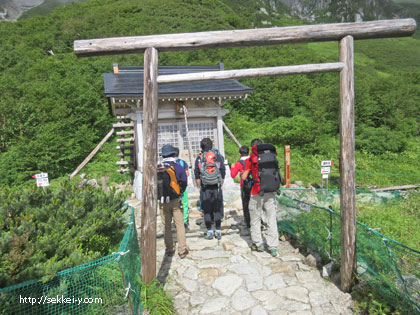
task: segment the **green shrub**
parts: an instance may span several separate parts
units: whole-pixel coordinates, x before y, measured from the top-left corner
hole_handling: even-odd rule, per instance
[[[173,304],[172,298],[165,293],[164,289],[156,279],[149,284],[141,283],[142,288],[141,293],[141,300],[143,307],[143,311],[147,310],[149,315],[172,315],[176,314]]]
[[[117,249],[124,234],[125,221],[122,215],[124,211],[124,199],[111,191],[108,195],[91,186],[81,188],[65,183],[57,192],[47,188],[45,192],[38,188],[22,190],[0,190],[0,255],[2,259],[0,263],[0,288],[40,277],[53,275],[58,271],[104,256]]]
[[[289,118],[284,117],[280,117],[267,124],[267,131],[264,141],[277,145],[289,145],[293,147],[306,148],[312,145],[315,139],[316,135],[314,129],[313,124],[310,119],[300,115],[296,115]]]
[[[390,128],[386,126],[376,127],[378,128],[367,126],[361,126],[356,137],[356,149],[360,150],[364,150],[371,153],[378,155],[387,152],[402,152],[405,148],[407,144],[407,137],[403,132],[390,130]]]

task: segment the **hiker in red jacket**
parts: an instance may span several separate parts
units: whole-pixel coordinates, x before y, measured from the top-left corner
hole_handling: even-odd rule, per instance
[[[241,180],[246,180],[247,176],[251,173],[253,178],[253,184],[251,190],[251,194],[249,206],[251,221],[251,238],[253,243],[251,249],[255,251],[261,252],[265,250],[264,244],[261,231],[261,216],[264,210],[266,214],[267,224],[266,242],[270,253],[273,257],[277,256],[277,247],[279,242],[278,238],[277,215],[277,204],[275,192],[280,186],[281,182],[281,177],[278,168],[277,154],[275,151],[275,147],[270,144],[263,144],[260,139],[254,139],[251,143],[251,153],[250,158],[246,160],[245,169],[241,176]],[[259,167],[260,164],[266,167]],[[269,163],[266,162],[269,158]]]
[[[245,227],[248,231],[251,226],[249,207],[250,194],[252,183],[250,176],[245,181],[241,179],[240,181],[241,195],[242,204],[246,227]],[[241,175],[245,168],[245,164],[247,159],[249,159],[249,148],[246,146],[241,146],[239,150],[240,156],[241,154],[240,160],[235,163],[231,164],[231,177],[234,178],[239,174]]]

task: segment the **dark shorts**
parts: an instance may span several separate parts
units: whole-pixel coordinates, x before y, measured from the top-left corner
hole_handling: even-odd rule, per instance
[[[222,209],[223,201],[223,197],[222,190],[220,189],[216,186],[209,186],[207,187],[202,187],[201,190],[200,196],[201,206],[204,211],[208,211],[217,212],[221,210]]]

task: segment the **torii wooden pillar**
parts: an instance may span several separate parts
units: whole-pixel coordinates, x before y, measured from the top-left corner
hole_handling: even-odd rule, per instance
[[[355,161],[354,118],[354,96],[353,39],[361,39],[410,36],[416,31],[416,23],[414,19],[391,20],[351,23],[343,23],[243,30],[237,30],[143,36],[81,40],[73,42],[75,53],[79,56],[87,56],[129,53],[145,53],[144,94],[144,161],[141,251],[142,255],[142,279],[148,284],[156,275],[156,213],[157,207],[156,188],[157,176],[155,170],[157,159],[157,84],[162,83],[188,81],[223,79],[340,71],[340,163],[341,189],[340,193],[341,221],[341,289],[346,292],[350,290],[354,276],[356,261]],[[335,63],[304,65],[188,74],[157,76],[158,55],[156,51],[174,51],[196,49],[272,45],[321,41],[339,41],[340,62]]]

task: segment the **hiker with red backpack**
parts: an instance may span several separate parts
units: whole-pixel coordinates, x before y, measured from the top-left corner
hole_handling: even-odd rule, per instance
[[[204,219],[207,230],[205,237],[207,239],[213,239],[214,237],[219,240],[221,239],[221,223],[223,207],[223,200],[222,187],[225,176],[224,158],[213,146],[212,140],[208,138],[203,138],[200,143],[202,151],[196,159],[194,173],[198,189],[200,193],[200,200],[204,215]],[[215,224],[215,231],[212,230],[212,216]]]
[[[164,239],[166,250],[164,255],[171,256],[175,255],[174,245],[172,235],[172,219],[174,218],[176,227],[178,246],[178,254],[181,259],[185,258],[189,254],[186,244],[186,236],[184,224],[184,214],[181,205],[181,197],[187,186],[187,178],[186,173],[183,167],[176,163],[176,158],[177,150],[171,145],[163,145],[161,154],[163,159],[157,168],[157,175],[158,179],[157,183],[158,193],[158,198],[161,208],[162,223],[164,227]]]
[[[246,225],[245,229],[249,230],[251,226],[250,220],[249,205],[250,195],[252,183],[251,175],[249,175],[245,181],[241,179],[240,182],[241,195],[243,210],[245,221],[245,225]],[[230,170],[232,178],[235,178],[238,174],[242,174],[245,169],[245,164],[249,157],[249,148],[246,146],[241,146],[239,150],[240,156],[241,154],[240,160],[232,164]]]
[[[265,250],[264,244],[261,231],[261,215],[264,210],[266,214],[267,225],[266,240],[269,252],[273,257],[277,256],[277,247],[279,243],[278,235],[277,216],[277,207],[276,192],[279,188],[281,184],[281,179],[277,157],[276,148],[270,144],[263,144],[260,139],[254,139],[251,143],[251,148],[252,152],[245,165],[245,169],[240,178],[245,181],[251,172],[253,179],[253,184],[251,190],[251,195],[249,205],[251,224],[251,237],[252,243],[251,250],[261,252]]]

